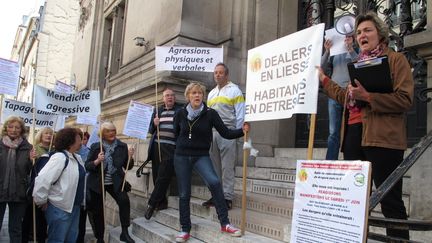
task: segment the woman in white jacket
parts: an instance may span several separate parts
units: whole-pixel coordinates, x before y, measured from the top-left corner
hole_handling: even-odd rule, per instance
[[[71,242],[75,243],[78,235],[78,231],[80,208],[85,196],[85,172],[84,165],[80,157],[76,152],[80,149],[81,143],[81,132],[74,128],[65,128],[56,133],[55,143],[55,147],[58,152],[53,155],[39,173],[35,180],[35,184],[33,192],[33,197],[36,204],[44,210],[48,226],[48,243],[53,242]],[[67,158],[64,155],[68,155],[68,162],[66,162]]]

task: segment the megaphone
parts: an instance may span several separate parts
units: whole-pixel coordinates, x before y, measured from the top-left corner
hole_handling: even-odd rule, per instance
[[[355,16],[351,14],[345,14],[336,19],[335,24],[335,28],[338,33],[343,35],[347,35],[350,36],[354,34],[355,22]]]

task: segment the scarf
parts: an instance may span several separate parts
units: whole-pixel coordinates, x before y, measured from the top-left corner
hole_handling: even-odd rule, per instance
[[[116,172],[116,169],[113,164],[112,153],[113,155],[114,151],[118,144],[118,140],[116,138],[112,144],[109,144],[105,141],[103,141],[103,146],[105,153],[104,152],[105,158],[105,162],[106,166],[103,170],[107,169],[108,174],[112,175],[113,174]]]
[[[7,160],[6,161],[5,176],[2,188],[5,191],[9,198],[16,198],[16,194],[17,190],[16,185],[16,178],[15,169],[17,161],[16,160],[16,150],[21,143],[22,143],[24,138],[20,137],[14,140],[11,140],[9,136],[4,136],[2,139],[3,144],[8,148]]]
[[[361,61],[377,57],[381,55],[384,51],[385,44],[382,43],[377,46],[377,47],[370,51],[361,51],[358,57],[358,61]],[[351,112],[355,112],[353,113],[360,112],[361,110],[361,106],[358,104],[357,103],[355,99],[353,99],[352,95],[349,91],[348,94],[347,109]]]
[[[186,109],[188,113],[187,118],[189,119],[187,120],[193,121],[202,111],[204,107],[204,105],[202,102],[199,108],[195,110],[194,110],[190,104],[190,102],[186,107]]]

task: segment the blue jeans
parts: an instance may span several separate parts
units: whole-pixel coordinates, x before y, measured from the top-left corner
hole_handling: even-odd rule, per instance
[[[190,232],[191,228],[190,211],[191,183],[192,170],[195,170],[200,176],[210,190],[216,210],[221,226],[229,224],[228,211],[220,181],[214,169],[209,156],[189,156],[175,155],[174,160],[174,166],[178,181],[179,199],[180,222],[182,231],[185,232]]]
[[[336,101],[330,98],[328,100],[329,126],[328,146],[326,156],[326,160],[336,160],[338,159],[340,144],[340,134],[341,124],[342,120],[343,106]]]
[[[78,205],[74,205],[71,213],[62,210],[54,206],[50,203],[48,203],[48,206],[45,212],[45,215],[48,226],[48,239],[47,243],[55,243],[66,242],[75,243],[78,235],[79,224],[80,206]]]

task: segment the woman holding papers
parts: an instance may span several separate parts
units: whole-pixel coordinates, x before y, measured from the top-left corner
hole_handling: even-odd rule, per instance
[[[221,226],[221,232],[237,237],[241,235],[240,230],[232,226],[228,218],[228,211],[220,181],[214,169],[209,156],[209,151],[212,138],[212,132],[213,126],[224,138],[233,139],[243,136],[243,131],[248,132],[249,126],[246,122],[241,129],[237,129],[231,130],[226,127],[216,111],[207,107],[203,100],[206,88],[202,85],[198,83],[191,83],[186,87],[185,96],[189,103],[177,113],[174,119],[174,131],[177,138],[174,159],[174,165],[177,176],[179,192],[179,205],[181,232],[176,238],[176,242],[186,242],[190,237],[191,223],[190,214],[191,178],[194,169],[202,178],[211,192]]]
[[[112,122],[104,122],[101,126],[102,147],[104,151],[101,151],[101,146],[99,142],[92,144],[85,164],[88,173],[87,184],[88,193],[89,197],[87,201],[87,210],[89,217],[94,223],[94,233],[98,243],[103,242],[104,232],[104,203],[102,193],[102,177],[104,180],[104,190],[110,194],[116,202],[119,207],[119,213],[122,230],[119,240],[130,243],[134,242],[128,232],[128,228],[130,225],[130,203],[127,191],[130,191],[130,185],[125,187],[122,191],[122,185],[125,174],[124,169],[130,170],[134,164],[132,159],[127,169],[128,157],[132,157],[134,152],[133,148],[128,150],[128,146],[116,137],[116,128]],[[101,166],[103,166],[104,176],[101,175]]]
[[[2,127],[0,143],[0,231],[5,211],[7,204],[9,209],[9,222],[8,226],[10,242],[21,242],[22,238],[22,222],[25,212],[27,203],[26,192],[28,182],[27,177],[31,169],[32,164],[31,160],[35,157],[35,153],[32,149],[32,145],[28,142],[25,136],[26,131],[24,122],[19,117],[11,116],[5,122]]]
[[[393,83],[393,93],[370,93],[361,84],[361,80],[355,80],[356,87],[350,84],[347,89],[342,89],[319,69],[319,78],[322,83],[327,94],[332,98],[343,104],[348,112],[343,143],[344,159],[349,160],[363,160],[372,162],[372,176],[376,187],[380,186],[384,181],[402,161],[404,152],[407,147],[405,114],[411,107],[413,100],[414,83],[409,64],[406,58],[400,53],[395,52],[388,47],[389,39],[388,28],[380,18],[374,12],[356,17],[356,39],[360,48],[359,60],[388,55],[391,76]],[[381,209],[385,217],[401,219],[407,219],[406,211],[402,197],[402,179],[392,189],[381,202]],[[405,239],[409,239],[409,232],[405,230],[399,230],[387,229],[387,235]],[[374,82],[380,82],[380,78],[378,77]],[[359,101],[363,103],[359,106]]]

